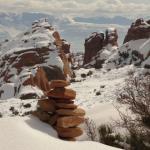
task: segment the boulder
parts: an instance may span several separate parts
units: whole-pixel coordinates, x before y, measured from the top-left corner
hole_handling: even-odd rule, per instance
[[[57,119],[57,126],[60,127],[66,128],[73,127],[77,126],[84,122],[84,118],[82,117],[75,116],[72,116],[68,117],[61,117]]]
[[[77,107],[77,105],[73,104],[60,103],[56,103],[56,108],[60,108],[71,109],[76,109]]]
[[[50,87],[53,88],[61,87],[65,87],[71,84],[67,81],[63,80],[52,80],[50,84]]]
[[[57,127],[57,130],[58,134],[60,137],[71,138],[77,137],[83,134],[83,133],[82,129],[78,127],[70,128],[65,128]]]
[[[38,103],[39,106],[42,111],[51,112],[55,112],[55,105],[54,101],[47,99],[43,99],[45,100],[39,100]]]
[[[79,108],[75,109],[60,109],[56,110],[56,113],[61,116],[84,116],[85,115],[85,111],[83,109]]]
[[[75,91],[71,89],[61,88],[56,88],[52,90],[51,90],[47,93],[47,97],[48,95],[50,98],[54,98],[67,99],[71,99],[69,100],[75,99],[76,95],[76,92]]]

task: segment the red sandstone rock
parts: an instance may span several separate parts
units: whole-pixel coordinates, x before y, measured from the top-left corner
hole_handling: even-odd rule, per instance
[[[84,116],[85,115],[85,111],[83,109],[79,108],[75,109],[60,109],[56,110],[57,114],[63,116]]]
[[[92,59],[95,55],[96,57],[97,52],[101,50],[103,46],[104,42],[104,35],[103,33],[99,33],[93,32],[95,33],[91,33],[93,34],[85,40],[85,45],[84,43],[85,48],[84,63],[85,64],[89,63]]]
[[[52,98],[68,99],[72,99],[71,100],[75,98],[76,96],[76,92],[75,91],[71,89],[61,88],[56,88],[52,90],[47,93],[47,97],[48,96]]]
[[[83,130],[82,132],[81,128],[77,127],[71,128],[65,128],[57,127],[57,131],[59,136],[61,137],[72,138],[77,137],[83,134]]]
[[[84,118],[82,117],[75,116],[72,116],[68,117],[61,117],[57,119],[57,126],[60,127],[66,128],[73,127],[77,126],[84,122]]]
[[[55,102],[59,104],[59,103],[70,104],[74,104],[74,101],[69,99],[53,99]]]
[[[53,126],[57,121],[58,117],[58,115],[56,114],[51,116],[50,117],[48,123]]]
[[[127,41],[142,39],[150,38],[150,21],[143,21],[145,20],[141,18],[139,19],[138,19],[134,22],[132,24],[129,29],[127,34],[124,40],[124,43],[129,42]]]
[[[77,107],[77,105],[73,104],[60,103],[56,103],[56,108],[60,108],[69,109],[76,109]]]
[[[53,88],[61,87],[65,87],[71,84],[67,81],[63,80],[52,80],[50,84],[50,87]]]
[[[55,112],[55,105],[53,101],[46,99],[42,100],[39,100],[38,103],[39,106],[42,111],[51,112]]]
[[[49,122],[50,115],[47,113],[42,111],[38,111],[37,110],[36,115],[41,121],[45,122]]]

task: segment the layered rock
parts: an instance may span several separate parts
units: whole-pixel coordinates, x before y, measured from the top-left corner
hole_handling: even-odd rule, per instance
[[[60,139],[75,141],[75,138],[83,134],[82,128],[77,127],[84,122],[84,119],[85,111],[74,104],[74,100],[76,95],[76,93],[74,90],[66,88],[69,84],[67,81],[59,80],[53,80],[50,85],[50,86],[52,89],[48,92],[47,93],[48,99],[45,99],[39,100],[38,105],[38,109],[34,113],[40,120],[46,122],[54,127],[56,130],[58,134],[58,137],[62,138]]]
[[[0,48],[1,53],[0,60],[0,87],[1,99],[5,99],[13,97],[22,98],[24,99],[29,98],[40,98],[43,94],[41,93],[50,90],[49,83],[52,80],[59,79],[64,80],[68,78],[73,74],[70,68],[70,58],[68,58],[68,54],[70,54],[70,44],[61,38],[58,32],[48,23],[47,19],[42,19],[37,21],[33,22],[31,29],[19,35],[6,43],[3,43]],[[11,94],[7,97],[5,93],[7,88],[7,87],[11,88]],[[27,92],[25,87],[35,87],[33,91],[32,88]]]
[[[150,20],[146,21],[143,21],[145,20],[141,18],[139,19],[138,19],[134,22],[132,24],[128,30],[128,32],[124,40],[124,43],[128,42],[132,40],[145,39],[146,39],[150,38]]]
[[[118,41],[118,37],[117,30],[114,28],[108,28],[105,33],[93,33],[90,37],[85,40],[85,49],[84,62],[83,60],[84,67],[88,67],[101,68],[106,59],[116,50],[117,50],[118,46],[117,39]]]

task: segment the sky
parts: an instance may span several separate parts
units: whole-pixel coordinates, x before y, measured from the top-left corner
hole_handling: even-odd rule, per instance
[[[38,12],[53,15],[62,20],[65,18],[69,19],[70,23],[65,26],[60,22],[61,23],[55,25],[63,37],[64,38],[71,43],[73,49],[77,50],[75,49],[83,50],[84,48],[84,42],[85,38],[89,36],[92,32],[97,32],[104,31],[108,27],[116,27],[119,34],[119,42],[121,45],[126,34],[129,27],[130,26],[121,26],[117,24],[110,24],[106,25],[106,24],[102,25],[102,24],[89,23],[83,22],[84,23],[75,22],[74,19],[76,17],[86,18],[95,17],[105,17],[109,19],[110,19],[110,17],[120,16],[128,18],[134,21],[138,18],[144,17],[142,18],[150,19],[150,0],[0,0],[0,13],[3,12],[7,13],[11,12],[15,13],[20,14],[23,12]],[[15,26],[13,30],[19,32]],[[12,34],[10,35],[14,35],[16,34]]]
[[[135,18],[133,17],[144,16],[148,16],[150,11],[150,0],[0,0],[0,11],[3,12],[13,12],[18,13],[26,11],[33,12],[41,12],[58,15],[71,16],[85,16],[83,17],[90,16],[113,16],[118,15],[130,17]]]

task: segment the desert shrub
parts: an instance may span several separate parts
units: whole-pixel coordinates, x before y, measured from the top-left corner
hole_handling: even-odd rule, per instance
[[[86,78],[87,75],[84,73],[82,73],[81,76],[82,78]]]
[[[101,143],[111,146],[120,148],[124,148],[124,141],[120,134],[115,132],[112,127],[111,125],[101,125],[98,130],[99,132],[100,139],[99,137],[99,139]]]
[[[97,137],[97,129],[96,125],[94,121],[88,118],[86,118],[85,121],[85,127],[86,133],[88,137],[91,141],[97,141],[98,140]]]
[[[130,74],[129,78],[126,80],[126,84],[124,88],[118,95],[118,96],[117,100],[120,104],[125,105],[129,108],[130,112],[130,115],[124,113],[120,111],[120,109],[117,110],[119,111],[122,121],[121,125],[126,128],[129,132],[130,135],[129,136],[127,141],[130,145],[130,149],[133,150],[149,150],[150,148],[150,75],[146,75],[136,76],[135,78],[134,74]]]

